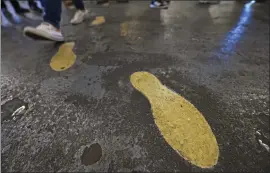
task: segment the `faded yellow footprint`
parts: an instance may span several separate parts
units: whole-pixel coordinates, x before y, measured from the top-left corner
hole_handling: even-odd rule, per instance
[[[91,25],[93,26],[100,25],[104,23],[105,23],[105,19],[104,16],[98,16],[95,18],[96,19],[92,21]]]
[[[65,70],[69,68],[75,63],[76,57],[76,56],[73,51],[73,48],[75,44],[74,42],[68,42],[70,43],[65,43],[61,45],[58,51],[52,58],[50,64],[51,68],[56,71],[61,71]]]
[[[213,166],[218,162],[219,150],[216,139],[209,125],[202,114],[196,109],[197,108],[184,98],[166,87],[153,75],[147,72],[136,72],[131,75],[130,79],[132,84],[135,88],[146,96],[150,103],[156,125],[157,125],[161,133],[169,145],[180,154],[180,155],[193,164],[202,168],[209,168]]]
[[[121,23],[120,26],[120,36],[127,36],[128,32],[128,23],[124,22],[125,23]]]

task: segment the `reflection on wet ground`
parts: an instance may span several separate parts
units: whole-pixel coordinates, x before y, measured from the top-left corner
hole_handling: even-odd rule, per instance
[[[239,20],[234,28],[232,28],[231,32],[230,30],[224,40],[222,42],[221,53],[223,53],[224,59],[225,59],[229,58],[231,53],[235,52],[235,51],[237,44],[241,38],[245,31],[248,26],[247,26],[250,22],[252,14],[253,8],[252,10],[252,6],[255,2],[256,1],[252,1],[246,4],[245,4],[242,10],[242,12],[239,18]]]

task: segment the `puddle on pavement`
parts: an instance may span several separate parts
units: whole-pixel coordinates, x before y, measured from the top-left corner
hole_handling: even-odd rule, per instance
[[[98,16],[95,18],[96,19],[92,21],[91,26],[101,25],[101,24],[105,23],[105,19],[104,16]]]
[[[94,144],[93,143],[90,147],[86,147],[84,150],[82,155],[81,156],[81,163],[86,166],[91,165],[97,162],[101,159],[102,154],[102,150],[101,146],[97,143]]]
[[[217,163],[219,155],[219,148],[215,137],[208,123],[203,116],[197,109],[197,108],[184,98],[166,87],[153,75],[147,72],[136,72],[131,75],[130,79],[133,86],[144,95],[145,95],[151,104],[151,108],[154,118],[154,120],[162,135],[169,145],[180,154],[180,155],[193,164],[202,168],[209,168],[213,166]]]
[[[73,42],[69,42],[61,45],[58,51],[52,58],[50,64],[51,68],[56,71],[62,71],[66,70],[72,66],[75,63],[76,59],[76,55],[73,51],[73,50],[75,43]]]
[[[24,102],[21,100],[17,98],[11,99],[13,100],[8,101],[2,105],[1,106],[1,118],[2,122],[4,121],[15,120],[21,118],[21,116],[25,113],[28,108],[28,105]]]
[[[263,131],[257,130],[255,133],[255,138],[259,145],[264,148],[267,152],[270,152],[269,144],[270,144],[269,138],[268,140],[265,136],[262,132]]]

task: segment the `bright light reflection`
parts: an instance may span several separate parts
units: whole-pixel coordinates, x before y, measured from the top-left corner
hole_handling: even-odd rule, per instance
[[[256,1],[252,1],[246,4],[245,5],[238,22],[234,28],[230,31],[224,40],[222,44],[221,53],[225,54],[227,56],[225,57],[226,59],[229,55],[235,48],[236,43],[241,39],[241,37],[245,31],[246,27],[244,26],[246,25],[250,22],[250,18],[252,13],[252,4],[256,3],[254,2]]]

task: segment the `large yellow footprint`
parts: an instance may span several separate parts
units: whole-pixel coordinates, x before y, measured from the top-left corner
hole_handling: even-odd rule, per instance
[[[180,155],[193,164],[202,168],[208,168],[214,166],[217,162],[219,154],[219,151],[216,139],[210,127],[202,114],[188,101],[176,93],[172,91],[165,86],[153,75],[147,72],[136,72],[131,75],[130,79],[132,84],[135,88],[146,96],[150,102],[155,122],[164,138],[173,149],[177,151]]]
[[[68,43],[62,44],[59,49],[57,53],[52,57],[50,64],[51,68],[56,71],[61,71],[65,70],[69,68],[75,63],[76,57],[76,56],[73,51],[73,48],[75,44],[74,42],[70,42]]]

